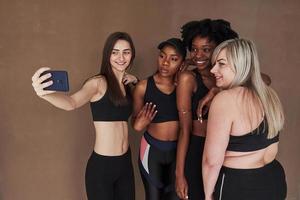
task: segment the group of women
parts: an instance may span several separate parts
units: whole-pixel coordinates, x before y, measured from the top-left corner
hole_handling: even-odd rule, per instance
[[[141,141],[139,155],[139,169],[144,184],[146,200],[173,200],[180,199],[201,200],[226,199],[235,200],[286,199],[286,185],[284,171],[279,162],[275,160],[278,148],[279,132],[283,128],[284,116],[278,95],[266,84],[268,77],[261,74],[255,46],[250,40],[238,39],[238,35],[226,20],[205,20],[189,22],[182,27],[182,39],[171,38],[162,42],[157,46],[159,50],[157,71],[146,79],[140,81],[133,75],[126,73],[126,69],[131,65],[135,56],[135,49],[131,38],[127,33],[117,32],[110,35],[104,46],[100,73],[86,80],[81,89],[71,95],[43,89],[52,84],[50,73],[40,76],[50,68],[39,68],[32,77],[32,84],[38,96],[59,108],[66,110],[72,110],[90,102],[96,135],[94,150],[88,161],[86,171],[86,188],[88,199],[95,200],[135,200],[133,168],[128,140],[128,120],[130,115],[133,128],[137,131],[144,131]],[[189,49],[189,57],[185,57]]]

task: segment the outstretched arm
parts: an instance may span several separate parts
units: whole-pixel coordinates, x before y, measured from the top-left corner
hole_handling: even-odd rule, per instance
[[[79,107],[80,107],[86,103],[97,93],[99,81],[91,79],[92,80],[87,81],[81,89],[72,95],[70,96],[66,94],[53,91],[48,91],[43,89],[53,84],[52,80],[44,83],[41,83],[51,77],[51,76],[50,72],[42,76],[39,75],[45,71],[50,70],[50,68],[45,68],[45,67],[38,69],[32,77],[32,85],[37,95],[41,98],[47,101],[56,107],[65,110],[73,110]]]

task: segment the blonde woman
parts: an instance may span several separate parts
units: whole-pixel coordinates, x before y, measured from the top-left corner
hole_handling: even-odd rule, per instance
[[[203,177],[205,196],[205,200],[249,200],[281,200],[285,199],[287,189],[284,170],[280,163],[275,159],[278,150],[279,134],[283,127],[284,121],[284,117],[282,107],[279,99],[274,90],[265,84],[261,78],[259,64],[255,47],[252,42],[244,39],[233,39],[221,43],[214,51],[212,58],[213,67],[211,71],[214,75],[216,79],[216,85],[224,90],[216,95],[210,107],[206,139],[203,158]]]

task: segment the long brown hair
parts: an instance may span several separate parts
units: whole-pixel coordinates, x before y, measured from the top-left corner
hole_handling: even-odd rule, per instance
[[[130,44],[132,56],[131,59],[129,66],[131,65],[135,57],[135,48],[132,40],[129,34],[125,32],[115,32],[110,35],[109,36],[106,41],[103,49],[102,60],[100,72],[96,75],[95,76],[103,75],[106,79],[107,83],[107,93],[111,101],[116,105],[124,105],[128,103],[128,97],[131,95],[128,87],[125,87],[126,91],[127,97],[124,97],[116,77],[112,69],[112,67],[110,61],[110,57],[114,46],[118,40],[124,40],[128,42]]]

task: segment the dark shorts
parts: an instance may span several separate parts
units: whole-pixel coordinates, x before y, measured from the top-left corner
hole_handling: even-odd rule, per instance
[[[236,169],[228,168],[223,166],[221,170],[215,187],[214,198],[216,200],[285,200],[287,192],[287,187],[284,170],[280,163],[276,160],[275,160],[263,167],[254,169]]]

